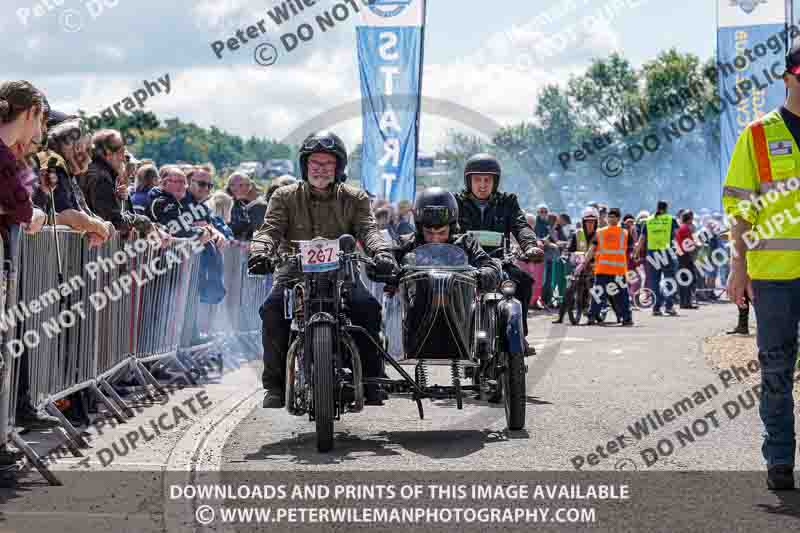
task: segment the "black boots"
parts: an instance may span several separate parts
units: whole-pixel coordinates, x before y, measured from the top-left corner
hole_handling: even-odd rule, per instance
[[[262,407],[265,408],[281,408],[285,406],[285,392],[277,388],[271,388],[266,391],[263,402]]]
[[[795,490],[795,485],[792,465],[774,465],[768,469],[767,482],[768,489],[773,490]]]
[[[749,315],[749,305],[743,308],[739,308],[739,313],[737,326],[732,330],[727,332],[727,334],[734,334],[749,335],[749,327],[748,323]]]

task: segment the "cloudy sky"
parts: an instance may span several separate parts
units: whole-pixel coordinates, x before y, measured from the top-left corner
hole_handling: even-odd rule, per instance
[[[79,108],[93,114],[124,99],[149,82],[170,75],[170,94],[158,93],[144,101],[144,108],[163,118],[176,117],[206,127],[213,125],[233,133],[283,139],[316,117],[360,98],[354,31],[357,16],[350,7],[350,18],[286,54],[280,36],[344,1],[321,0],[288,23],[277,26],[266,13],[282,2],[261,0],[3,0],[4,6],[11,6],[0,20],[0,32],[4,46],[2,70],[4,79],[25,78],[45,90],[54,108],[72,113]],[[551,0],[490,2],[475,0],[433,0],[428,2],[423,94],[432,101],[422,119],[422,149],[429,152],[441,147],[448,129],[471,130],[455,106],[463,106],[484,119],[476,127],[480,131],[526,119],[531,113],[538,92],[545,83],[563,83],[570,74],[583,71],[593,56],[600,57],[618,49],[638,66],[670,46],[708,58],[715,47],[715,12],[713,0]],[[266,32],[217,58],[211,48],[212,41],[225,40],[263,19]],[[351,145],[360,137],[360,118],[355,111],[343,113],[338,127]],[[254,52],[260,43],[274,43],[279,53],[276,64],[265,67],[254,63]]]

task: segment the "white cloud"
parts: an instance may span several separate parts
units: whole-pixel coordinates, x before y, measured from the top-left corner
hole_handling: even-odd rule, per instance
[[[81,57],[80,45],[92,50],[105,64],[71,76],[69,69],[39,80],[56,108],[70,113],[79,108],[92,113],[114,104],[140,87],[145,79],[153,81],[168,71],[172,82],[171,93],[153,96],[144,105],[162,119],[175,117],[206,127],[213,125],[240,136],[254,135],[280,139],[321,113],[360,98],[360,90],[353,21],[315,37],[313,42],[288,55],[282,50],[275,31],[265,37],[282,51],[277,64],[261,68],[252,60],[255,43],[249,43],[218,61],[204,40],[224,38],[266,16],[265,6],[244,0],[202,0],[188,10],[186,27],[174,34],[175,44],[159,40],[169,28],[161,27],[155,14],[151,19],[153,39],[136,37],[140,46],[131,48],[127,36],[118,42],[106,38],[94,41],[78,34],[74,38],[87,38],[69,54]],[[479,48],[449,61],[426,64],[422,90],[426,97],[452,101],[506,125],[530,118],[538,92],[547,83],[564,83],[570,74],[585,68],[588,56],[602,57],[618,47],[620,41],[608,21],[599,20],[596,24],[559,25],[559,34],[543,33],[534,20],[487,37]],[[421,149],[429,153],[443,146],[449,129],[472,131],[458,121],[459,117],[423,116]],[[360,135],[360,120],[356,114],[337,127],[352,147]],[[161,57],[167,48],[174,48],[177,55],[170,59]],[[141,61],[144,54],[159,62],[144,66]],[[27,50],[39,48],[38,37],[32,37]],[[193,56],[184,49],[194,45]],[[112,11],[105,23],[118,13]],[[50,51],[55,43],[47,43]]]

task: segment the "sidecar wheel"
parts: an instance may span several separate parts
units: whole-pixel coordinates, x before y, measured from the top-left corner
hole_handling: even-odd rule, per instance
[[[523,429],[525,425],[526,407],[526,371],[524,361],[524,354],[520,353],[505,354],[506,364],[501,380],[503,390],[502,395],[505,408],[507,424],[509,430],[519,430]]]
[[[313,356],[314,396],[314,415],[316,424],[317,444],[319,452],[329,452],[333,447],[335,404],[333,354],[333,340],[332,329],[329,325],[313,328]]]

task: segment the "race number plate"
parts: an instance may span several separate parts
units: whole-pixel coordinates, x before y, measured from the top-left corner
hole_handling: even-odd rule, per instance
[[[336,270],[339,265],[339,240],[314,239],[310,241],[300,241],[301,262],[303,272],[322,272]]]
[[[473,235],[479,242],[482,247],[489,247],[496,248],[502,245],[503,234],[498,232],[486,231],[470,231]]]

